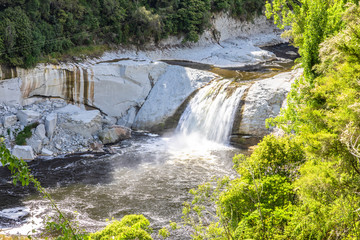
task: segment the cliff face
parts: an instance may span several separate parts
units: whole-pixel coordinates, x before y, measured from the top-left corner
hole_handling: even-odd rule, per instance
[[[58,65],[46,64],[39,64],[34,69],[9,68],[1,67],[0,74],[0,102],[24,106],[36,101],[37,97],[50,97],[64,99],[75,104],[89,106],[97,109],[111,118],[115,123],[138,129],[149,130],[158,129],[165,124],[168,119],[176,113],[178,109],[191,94],[217,76],[209,71],[203,71],[180,66],[172,66],[160,61],[173,59],[194,62],[216,66],[228,67],[241,66],[267,61],[275,58],[275,54],[260,49],[258,45],[274,44],[282,41],[279,37],[279,32],[263,17],[256,18],[253,23],[244,23],[224,15],[218,15],[212,20],[213,26],[201,36],[200,41],[194,44],[181,44],[181,38],[172,38],[162,42],[157,47],[149,45],[142,51],[128,49],[123,51],[106,53],[99,59],[92,59],[79,63],[63,63]],[[248,126],[250,120],[245,115],[241,118],[245,125],[235,134],[248,134],[245,129],[254,129]],[[281,99],[285,97],[287,90],[281,94]],[[272,92],[270,87],[266,92]],[[251,101],[257,101],[255,96]],[[252,92],[253,87],[248,91]]]

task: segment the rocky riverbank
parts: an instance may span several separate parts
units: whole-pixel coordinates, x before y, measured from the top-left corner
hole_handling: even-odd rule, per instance
[[[32,104],[24,106],[18,105],[14,105],[0,104],[0,114],[2,117],[0,123],[0,135],[4,137],[5,143],[14,155],[25,160],[31,160],[40,155],[45,156],[53,156],[68,153],[92,151],[104,151],[103,144],[111,144],[131,137],[131,130],[125,127],[116,125],[116,119],[104,115],[98,110],[88,110],[72,104],[67,104],[66,100],[58,99],[47,99],[43,98]],[[31,132],[30,137],[26,138],[24,146],[18,144],[23,134],[28,128]]]
[[[129,136],[131,130],[162,131],[168,128],[174,128],[188,100],[201,88],[214,79],[223,77],[220,72],[250,75],[246,72],[235,70],[250,64],[255,65],[279,59],[275,54],[259,47],[281,43],[280,32],[264,17],[258,17],[251,23],[242,22],[225,15],[218,15],[213,19],[211,28],[202,35],[199,42],[194,44],[182,44],[182,39],[171,38],[155,46],[146,46],[143,50],[129,49],[106,53],[100,58],[56,64],[38,64],[34,69],[8,68],[1,66],[0,71],[0,135],[4,136],[7,146],[12,149],[14,154],[25,159],[32,159],[38,155],[54,155],[92,150],[101,151],[103,144],[113,143]],[[238,119],[234,124],[232,139],[240,139],[240,142],[249,137],[261,137],[269,131],[265,129],[264,120],[268,117],[277,115],[293,79],[298,74],[289,72],[277,77],[262,76],[256,73],[253,78],[244,77],[245,83],[249,86],[238,112]],[[206,64],[211,70],[205,71],[191,67],[168,64],[162,60],[178,60],[193,64]],[[15,137],[32,126],[32,136],[26,139],[27,147],[17,146]],[[256,83],[247,80],[257,80],[267,78]],[[76,105],[66,104],[70,102]]]

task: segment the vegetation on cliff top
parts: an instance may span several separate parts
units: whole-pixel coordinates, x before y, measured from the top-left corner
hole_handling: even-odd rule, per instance
[[[160,0],[139,0],[135,1],[119,0],[1,0],[0,5],[0,63],[14,66],[31,67],[37,63],[40,57],[51,56],[43,59],[55,58],[64,53],[73,53],[72,49],[79,51],[89,52],[84,46],[104,45],[111,46],[117,46],[121,44],[128,44],[141,45],[150,41],[156,42],[168,36],[181,34],[185,35],[185,41],[197,41],[199,36],[209,25],[212,13],[222,11],[230,12],[233,16],[246,19],[262,11],[266,0],[172,0],[168,1]],[[98,51],[107,47],[99,47],[93,51]]]

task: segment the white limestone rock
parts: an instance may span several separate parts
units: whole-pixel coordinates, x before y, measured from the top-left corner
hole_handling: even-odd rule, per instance
[[[123,116],[117,121],[117,125],[123,125],[121,126],[131,127],[135,121],[136,115],[138,111],[135,107],[133,107],[129,109],[124,116]]]
[[[213,73],[177,66],[168,66],[167,71],[160,78],[150,93],[146,101],[139,111],[132,126],[134,129],[150,130],[154,126],[162,123],[169,117],[173,116],[173,115],[181,104],[197,89],[201,87],[217,76]]]
[[[99,137],[103,144],[109,144],[119,142],[119,141],[131,138],[131,131],[129,128],[121,126],[116,125],[102,131],[99,133]]]
[[[20,78],[11,78],[13,79],[5,80],[0,80],[0,102],[6,103],[9,104],[21,104],[23,99],[21,90],[20,89],[22,82]]]
[[[32,110],[20,110],[17,112],[17,116],[21,124],[24,125],[24,126],[37,121],[39,120],[41,116],[39,112],[36,112]]]
[[[116,117],[123,116],[127,110],[133,107],[142,105],[150,92],[152,87],[158,80],[165,70],[167,66],[167,64],[160,62],[153,62],[145,61],[141,62],[135,61],[122,61],[117,63],[103,63],[97,64],[92,67],[94,83],[94,89],[92,106],[94,106],[110,116]]]
[[[35,136],[32,137],[26,140],[27,144],[32,147],[32,148],[37,154],[41,152],[42,146],[42,141]]]
[[[45,120],[45,126],[46,136],[51,139],[52,138],[57,125],[57,115],[56,113],[52,113],[47,116]]]
[[[61,125],[61,127],[73,133],[78,134],[86,138],[90,138],[91,137],[102,129],[102,118],[99,110],[95,110],[87,111],[73,105],[70,105],[58,110],[59,113],[64,113],[64,121]]]
[[[16,124],[18,120],[17,116],[15,115],[11,115],[7,116],[4,116],[3,119],[3,124],[4,128],[9,128]]]
[[[27,160],[31,160],[35,159],[35,155],[31,146],[23,146],[15,145],[13,149],[12,154],[20,159]]]
[[[40,140],[44,140],[42,139],[46,138],[46,133],[45,126],[44,124],[40,124],[36,127],[35,132],[35,134]]]
[[[41,155],[46,156],[51,156],[55,154],[51,151],[45,148],[43,148],[41,152]]]
[[[265,125],[265,119],[272,117],[276,117],[279,113],[293,82],[302,72],[301,68],[293,71],[279,74],[271,78],[258,81],[251,86],[245,99],[245,105],[243,109],[239,130],[236,134],[256,136],[263,136],[270,133],[272,129],[267,129]]]

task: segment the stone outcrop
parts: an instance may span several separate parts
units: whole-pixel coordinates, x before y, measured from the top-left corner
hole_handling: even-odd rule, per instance
[[[22,125],[27,125],[34,122],[38,121],[40,118],[40,114],[38,112],[31,110],[19,110],[17,113],[17,117]]]
[[[102,129],[102,117],[99,110],[95,110],[87,111],[73,105],[69,105],[65,107],[58,110],[57,111],[58,114],[62,114],[63,121],[60,124],[62,128],[69,131],[80,135],[86,138],[90,138]]]
[[[281,108],[284,104],[287,95],[294,80],[301,75],[303,69],[298,69],[293,71],[282,73],[270,78],[254,82],[249,88],[244,96],[241,106],[239,107],[238,122],[235,122],[232,133],[232,142],[252,142],[251,139],[254,138],[257,140],[272,132],[272,129],[267,129],[265,125],[265,119],[272,117],[276,117],[279,113]]]
[[[41,124],[37,126],[35,130],[35,135],[41,140],[42,140],[46,138],[46,134],[45,125],[43,124]]]
[[[17,116],[15,115],[10,115],[8,116],[4,116],[3,119],[3,126],[4,128],[8,128],[14,125],[15,125],[18,120]]]
[[[46,156],[52,156],[54,153],[51,151],[45,148],[43,148],[41,152],[41,155]]]
[[[168,66],[172,70],[166,72],[158,81],[150,93],[146,101],[136,116],[134,123],[132,127],[136,129],[142,129],[151,130],[158,125],[164,124],[167,119],[175,114],[176,111],[179,107],[188,97],[193,92],[217,76],[214,74],[209,74],[208,72],[185,68],[178,66]]]
[[[33,152],[33,149],[29,146],[20,146],[16,145],[13,150],[12,153],[12,154],[20,159],[27,160],[32,160],[36,157],[35,156]]]
[[[23,116],[24,121],[14,121],[6,129],[0,124],[0,135],[5,136],[5,144],[17,156],[24,159],[29,160],[33,159],[37,156],[55,156],[60,154],[89,151],[95,151],[100,152],[104,151],[99,139],[99,133],[106,132],[105,137],[112,142],[117,142],[127,138],[131,137],[131,129],[119,126],[113,126],[117,119],[102,115],[99,110],[86,110],[75,105],[68,104],[63,100],[57,99],[51,100],[41,99],[37,102],[26,106],[27,110],[23,110],[23,107],[19,105],[11,106],[1,103],[0,106],[0,115],[7,116],[15,116],[13,118],[17,120],[17,118],[13,113],[20,113],[20,120]],[[35,119],[39,124],[36,128],[32,129],[32,136],[26,139],[27,146],[14,146],[16,135],[29,123]],[[41,117],[32,118],[33,115]],[[36,114],[30,114],[35,112]]]

